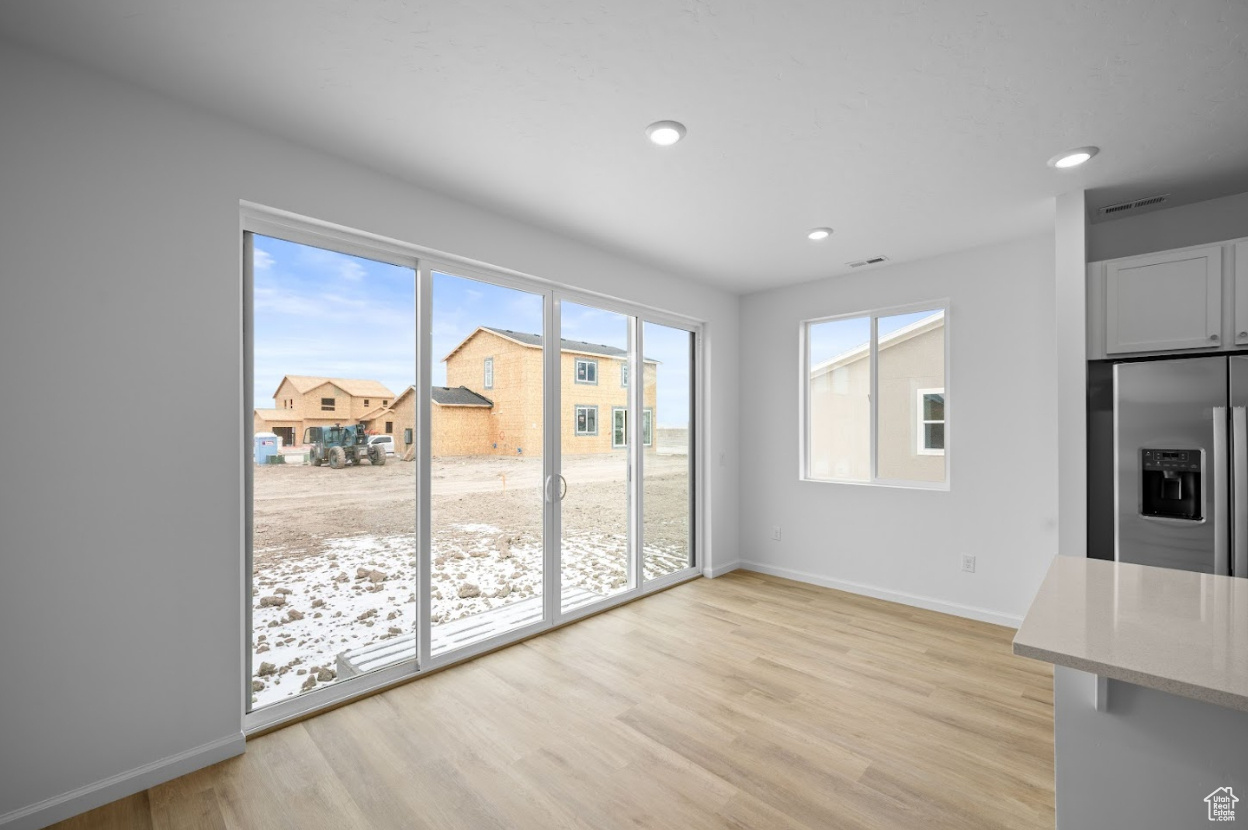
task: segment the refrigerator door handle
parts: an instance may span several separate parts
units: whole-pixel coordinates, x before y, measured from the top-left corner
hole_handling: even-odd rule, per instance
[[[1222,406],[1212,407],[1213,428],[1213,457],[1210,465],[1213,469],[1213,499],[1212,510],[1214,518],[1214,573],[1224,575],[1230,573],[1229,550],[1229,531],[1227,519],[1229,500],[1227,481],[1228,438],[1227,433],[1227,408]]]
[[[1233,468],[1232,491],[1234,523],[1232,529],[1232,539],[1234,555],[1230,573],[1235,576],[1243,577],[1248,576],[1248,409],[1243,406],[1235,406],[1232,410],[1232,436]]]

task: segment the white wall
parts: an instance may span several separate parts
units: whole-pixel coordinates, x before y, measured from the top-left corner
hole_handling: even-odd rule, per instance
[[[1089,226],[1087,260],[1091,262],[1209,243],[1248,236],[1248,192],[1235,195],[1098,223]]]
[[[999,622],[1018,624],[1056,551],[1056,371],[1054,358],[1054,236],[1044,236],[747,296],[742,300],[741,385],[741,557],[746,567]],[[798,331],[803,319],[945,298],[951,301],[948,324],[951,352],[949,384],[951,488],[948,492],[798,481]],[[977,556],[977,573],[959,571],[963,552]],[[782,541],[771,540],[773,525],[782,527]]]
[[[474,208],[0,42],[0,373],[7,398],[7,462],[0,485],[0,822],[32,827],[129,791],[148,779],[124,777],[146,765],[205,747],[182,767],[237,751],[242,713],[242,522],[239,433],[242,414],[239,290],[239,199],[245,199],[708,320],[712,567],[736,562],[738,298]],[[85,786],[84,797],[57,806],[55,800]],[[41,450],[38,437],[55,435],[58,444]],[[48,799],[47,809],[26,817],[27,808]],[[114,787],[91,793],[115,775]]]
[[[1087,226],[1085,193],[1081,190],[1060,195],[1055,202],[1055,370],[1057,374],[1057,442],[1053,449],[1058,461],[1059,548],[1062,555],[1085,556],[1087,552],[1087,307],[1086,266]]]

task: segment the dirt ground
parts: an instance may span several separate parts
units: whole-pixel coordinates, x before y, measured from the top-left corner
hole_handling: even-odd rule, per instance
[[[254,468],[253,703],[260,706],[336,679],[336,654],[414,633],[416,465],[391,456],[385,465],[333,469],[300,465],[270,465]],[[432,534],[431,617],[436,627],[541,594],[542,580],[542,466],[540,458],[473,457],[434,459],[431,474]],[[627,486],[622,453],[565,457],[561,544],[563,584],[605,596],[623,588],[627,581]],[[680,570],[688,563],[689,456],[667,453],[660,442],[660,451],[645,453],[645,571],[648,578]]]

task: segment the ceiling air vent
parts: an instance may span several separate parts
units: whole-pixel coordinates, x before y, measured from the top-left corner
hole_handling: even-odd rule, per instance
[[[1101,216],[1112,216],[1121,214],[1125,212],[1151,206],[1157,205],[1166,201],[1170,194],[1164,194],[1144,198],[1133,201],[1106,206],[1099,209],[1098,212]]]
[[[887,261],[887,257],[881,256],[877,256],[868,259],[846,263],[850,268],[855,268],[882,263]]]

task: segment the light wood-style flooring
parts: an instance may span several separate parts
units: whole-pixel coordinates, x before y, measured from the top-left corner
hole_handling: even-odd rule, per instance
[[[767,828],[905,828],[1054,828],[1051,666],[1011,655],[1012,630],[762,575],[738,571],[717,579],[692,582],[252,740],[246,754],[62,823],[57,828],[151,828],[155,830],[309,828],[430,828],[434,830],[509,828]]]

